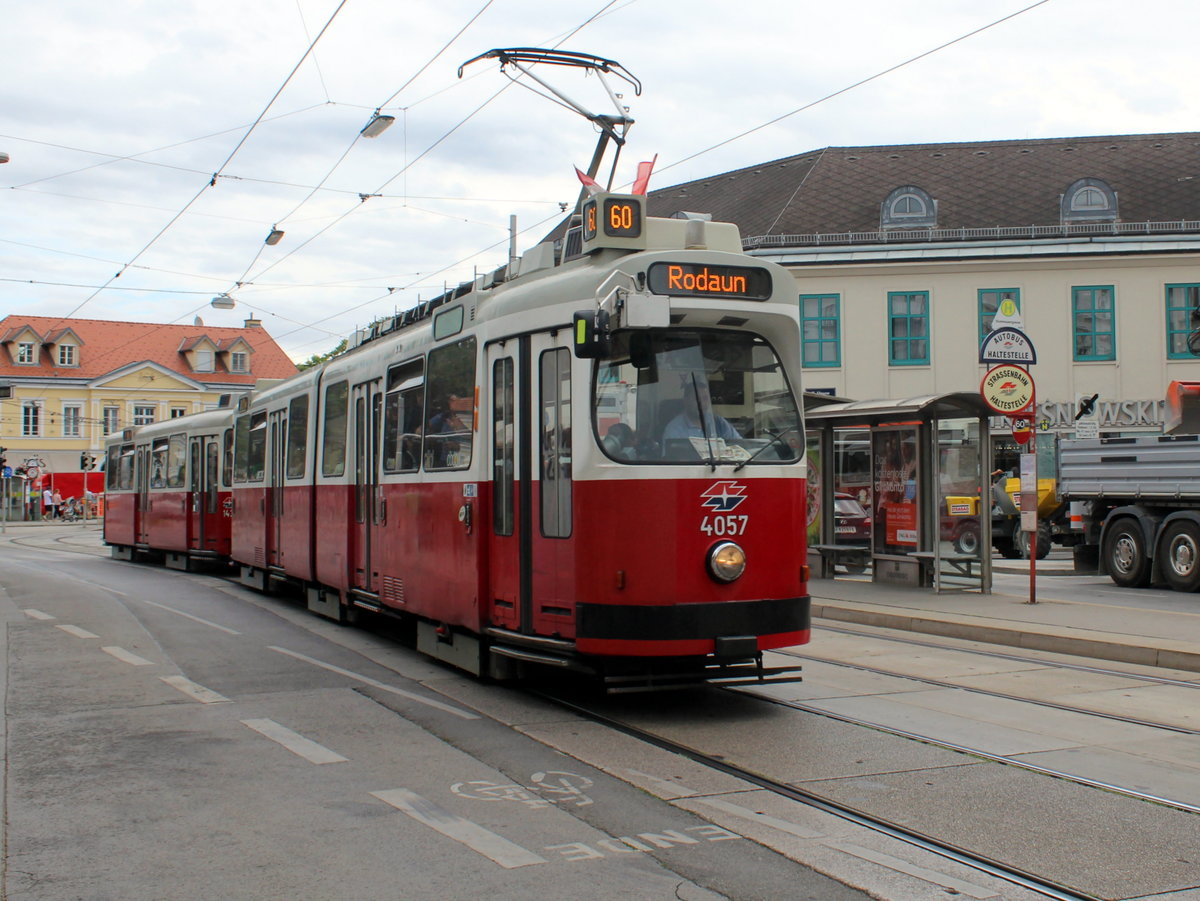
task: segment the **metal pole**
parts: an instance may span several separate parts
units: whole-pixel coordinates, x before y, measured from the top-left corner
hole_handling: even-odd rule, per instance
[[[1038,476],[1036,402],[1036,388],[1031,395],[1030,448],[1033,458],[1033,466],[1032,519],[1033,529],[1030,535],[1029,544],[1029,604],[1036,604],[1036,574],[1038,523]]]

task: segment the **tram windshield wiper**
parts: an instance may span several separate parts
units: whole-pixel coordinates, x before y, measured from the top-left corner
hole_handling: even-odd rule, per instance
[[[740,470],[778,442],[783,450],[787,450],[787,445],[783,443],[783,438],[790,433],[798,430],[798,426],[792,426],[779,433],[770,432],[764,429],[771,439],[768,443],[759,448],[752,454],[745,459],[739,462],[734,469],[734,473]]]
[[[693,371],[690,375],[694,397],[696,404],[699,423],[708,457],[706,461],[714,473],[717,468],[717,462],[714,452],[714,445],[713,438],[710,434],[706,420],[708,412],[701,402],[698,382]]]

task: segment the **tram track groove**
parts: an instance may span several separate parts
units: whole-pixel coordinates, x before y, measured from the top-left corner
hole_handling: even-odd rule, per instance
[[[1099,897],[1045,879],[999,860],[974,853],[968,849],[779,780],[620,720],[565,698],[542,691],[525,689],[530,695],[569,711],[582,718],[746,782],[771,793],[938,856],[942,858],[1058,901],[1100,901]],[[773,700],[743,690],[728,688],[723,690],[733,692],[761,701]]]

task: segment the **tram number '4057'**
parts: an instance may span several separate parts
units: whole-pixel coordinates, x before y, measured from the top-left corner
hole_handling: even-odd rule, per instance
[[[749,515],[730,515],[704,516],[700,526],[700,531],[705,535],[718,537],[743,535],[747,531]]]

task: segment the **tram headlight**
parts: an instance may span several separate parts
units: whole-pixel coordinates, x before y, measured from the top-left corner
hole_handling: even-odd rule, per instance
[[[743,574],[746,564],[746,558],[744,550],[734,542],[726,541],[714,545],[709,551],[707,564],[710,575],[718,582],[730,583],[736,580]]]

